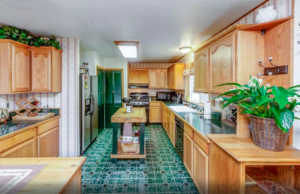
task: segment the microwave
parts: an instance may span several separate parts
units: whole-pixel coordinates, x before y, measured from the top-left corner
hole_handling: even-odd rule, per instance
[[[167,101],[172,101],[172,97],[175,96],[176,96],[176,92],[156,92],[156,100]]]

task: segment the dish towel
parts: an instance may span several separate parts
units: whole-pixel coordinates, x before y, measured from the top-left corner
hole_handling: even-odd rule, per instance
[[[132,123],[125,122],[124,124],[123,133],[123,138],[122,143],[123,143],[127,144],[132,143]],[[128,138],[128,140],[123,140],[126,138]]]

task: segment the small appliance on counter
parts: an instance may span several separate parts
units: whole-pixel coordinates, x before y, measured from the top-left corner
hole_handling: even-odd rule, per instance
[[[125,102],[126,108],[126,112],[131,113],[129,112],[133,112],[133,108],[131,102],[131,98],[123,98],[122,100],[124,104]]]
[[[156,100],[167,101],[172,101],[172,99],[175,95],[176,97],[176,92],[156,92]]]

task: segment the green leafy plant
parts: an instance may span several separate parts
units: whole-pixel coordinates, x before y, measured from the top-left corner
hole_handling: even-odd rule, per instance
[[[43,46],[52,46],[58,49],[60,49],[59,42],[57,41],[55,36],[52,36],[48,38],[34,37],[30,36],[28,31],[24,29],[19,29],[15,27],[11,26],[3,26],[1,27],[0,28],[0,39],[10,39],[25,44],[32,46],[38,47]]]
[[[215,98],[216,101],[221,101],[223,108],[231,104],[235,104],[239,106],[242,114],[248,114],[263,118],[274,118],[277,126],[284,132],[286,132],[292,127],[294,120],[300,118],[295,117],[293,111],[300,111],[300,95],[296,93],[300,90],[300,84],[286,89],[282,87],[272,86],[272,88],[269,84],[263,85],[262,80],[255,77],[250,76],[248,84],[243,85],[236,83],[227,83],[218,85],[215,87],[224,86],[235,86],[236,89],[231,90],[220,95]],[[229,95],[234,95],[230,97],[225,97]]]

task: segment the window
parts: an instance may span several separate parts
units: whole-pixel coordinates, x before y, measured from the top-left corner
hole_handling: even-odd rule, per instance
[[[201,97],[200,93],[196,93],[194,90],[194,75],[190,75],[192,76],[189,76],[189,83],[190,95],[190,99],[191,101],[200,103],[201,101]]]

